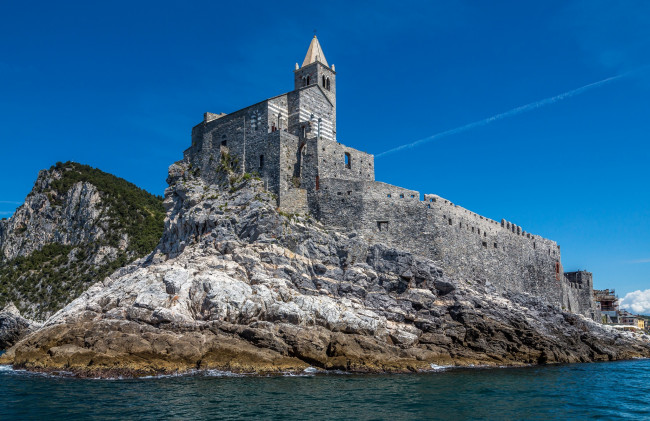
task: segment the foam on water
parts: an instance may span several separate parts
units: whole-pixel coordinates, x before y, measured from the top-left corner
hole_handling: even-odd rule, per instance
[[[0,372],[11,372],[15,371],[12,367],[11,365],[0,365]]]
[[[433,372],[441,371],[445,371],[450,369],[454,367],[449,365],[445,366],[442,366],[431,363],[430,365],[431,369],[426,371],[435,371]]]

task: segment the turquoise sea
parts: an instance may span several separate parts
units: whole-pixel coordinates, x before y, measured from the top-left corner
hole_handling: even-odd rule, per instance
[[[324,374],[307,373],[300,376],[284,376],[264,377],[241,376],[215,371],[182,376],[133,379],[98,380],[35,374],[0,366],[0,419],[42,420],[105,419],[175,419],[192,420],[215,419],[237,419],[400,420],[405,419],[478,420],[650,420],[650,359],[619,362],[494,369],[481,368],[443,369],[423,374],[377,375]]]

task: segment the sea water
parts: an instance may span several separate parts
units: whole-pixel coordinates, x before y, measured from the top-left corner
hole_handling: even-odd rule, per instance
[[[219,371],[196,372],[180,376],[167,376],[133,379],[93,380],[16,371],[7,366],[0,366],[0,419],[68,420],[77,419],[182,419],[191,420],[214,419],[251,419],[386,420],[421,419],[460,420],[580,420],[591,419],[614,420],[650,420],[650,360],[633,360],[617,362],[542,366],[520,368],[453,368],[433,367],[431,372],[415,374],[385,374],[381,375],[329,374],[310,369],[300,375],[261,377],[240,375]]]

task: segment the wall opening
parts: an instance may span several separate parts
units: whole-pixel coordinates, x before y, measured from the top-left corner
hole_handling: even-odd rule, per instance
[[[485,242],[482,242],[482,246],[485,248],[487,248],[487,242],[483,241]]]
[[[324,89],[326,86],[326,79],[324,75],[322,77],[322,85]]]
[[[259,166],[259,167],[261,170],[264,166],[264,155],[260,155]]]
[[[345,166],[347,169],[351,169],[351,154],[346,152],[344,158]]]
[[[388,229],[388,221],[384,220],[380,221],[377,221],[377,227],[379,231],[387,231]]]
[[[328,91],[331,90],[330,87],[331,89],[330,84],[330,80],[331,79],[327,78],[326,83],[326,88]]]
[[[391,198],[391,194],[390,193],[386,195],[388,196],[386,197]]]
[[[400,194],[400,198],[404,198],[404,194]]]

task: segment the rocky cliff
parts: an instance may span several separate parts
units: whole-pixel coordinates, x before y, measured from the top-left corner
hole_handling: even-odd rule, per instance
[[[121,179],[88,166],[68,162],[40,172],[32,190],[11,218],[0,221],[0,307],[13,301],[26,317],[44,320],[76,297],[98,279],[102,279],[118,268],[152,251],[162,235],[164,214],[162,200]]]
[[[278,213],[275,198],[263,189],[263,182],[248,175],[239,177],[224,164],[215,184],[208,185],[184,162],[172,165],[164,205],[167,211],[164,235],[155,252],[99,281],[47,321],[43,327],[23,339],[3,356],[1,361],[34,370],[69,370],[85,375],[143,374],[210,368],[256,373],[304,369],[308,367],[361,371],[412,371],[429,369],[433,365],[513,365],[564,362],[580,362],[650,356],[648,339],[609,329],[578,315],[559,311],[531,295],[498,291],[488,282],[450,279],[431,261],[394,248],[369,244],[354,232],[340,232],[319,224],[308,216]]]

